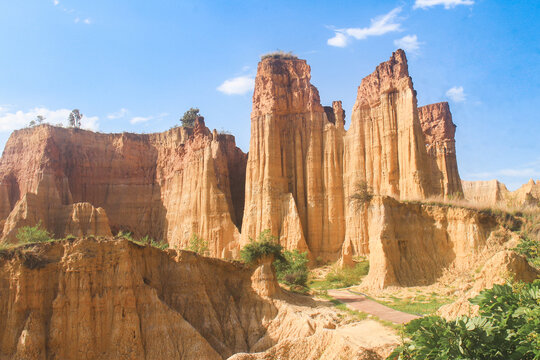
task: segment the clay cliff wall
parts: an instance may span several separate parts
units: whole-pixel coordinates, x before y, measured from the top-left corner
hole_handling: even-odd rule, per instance
[[[245,167],[246,155],[236,147],[232,136],[211,134],[201,119],[193,129],[175,128],[160,134],[139,135],[133,134],[102,134],[76,129],[66,129],[44,125],[15,132],[10,138],[0,161],[1,214],[4,224],[4,238],[12,236],[12,230],[23,225],[6,221],[19,202],[27,200],[26,193],[37,196],[37,202],[47,209],[37,217],[47,228],[58,236],[68,235],[61,232],[63,218],[50,209],[78,203],[88,203],[105,210],[112,233],[120,230],[132,232],[136,237],[147,235],[155,239],[164,239],[172,245],[185,246],[193,233],[208,240],[213,255],[225,257],[230,242],[238,240],[243,198],[238,188],[242,188],[245,180],[241,169]],[[92,235],[108,235],[104,232]]]

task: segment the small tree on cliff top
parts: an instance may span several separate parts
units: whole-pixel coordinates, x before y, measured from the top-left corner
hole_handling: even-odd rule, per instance
[[[78,109],[74,109],[69,115],[68,120],[68,122],[71,127],[80,128],[81,126],[81,120],[83,116],[83,115]]]
[[[198,108],[190,108],[190,109],[186,111],[180,121],[184,127],[193,127],[196,120],[198,116],[200,116]]]

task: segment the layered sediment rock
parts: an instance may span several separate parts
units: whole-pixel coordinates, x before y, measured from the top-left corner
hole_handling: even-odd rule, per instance
[[[389,61],[380,64],[372,74],[363,79],[357,93],[357,97],[352,114],[351,126],[345,140],[345,183],[347,196],[353,192],[355,184],[362,181],[367,183],[376,194],[392,196],[399,199],[423,199],[431,195],[431,172],[426,151],[424,138],[418,115],[416,94],[408,69],[406,55],[401,49],[393,53]]]
[[[399,202],[389,197],[376,197],[365,211],[368,223],[370,271],[363,284],[372,288],[383,288],[391,285],[402,286],[424,285],[434,283],[446,270],[451,269],[460,272],[471,270],[478,265],[479,256],[487,248],[508,240],[504,235],[505,231],[494,216],[471,209],[449,206]]]
[[[175,128],[163,133],[146,135],[126,134],[100,134],[77,129],[65,129],[46,125],[14,132],[7,143],[0,165],[0,214],[5,221],[15,208],[25,207],[19,202],[31,200],[36,217],[59,237],[67,235],[63,230],[66,216],[57,216],[54,210],[83,201],[106,211],[110,228],[114,233],[120,230],[132,232],[137,237],[147,235],[155,239],[164,239],[174,246],[185,246],[193,233],[207,240],[212,254],[216,256],[230,256],[229,244],[238,241],[243,203],[244,170],[247,157],[234,143],[234,136],[209,133],[201,117],[193,129]],[[3,235],[4,240],[12,237],[13,230],[22,225],[12,222]]]
[[[332,109],[325,109],[321,106],[317,89],[310,82],[310,68],[304,60],[266,58],[259,63],[253,100],[250,150],[246,172],[246,189],[242,238],[244,243],[267,228],[287,247],[294,243],[299,248],[307,248],[313,256],[328,259],[338,255],[343,237],[344,221],[343,210],[342,161],[344,114],[339,101],[334,103]]]
[[[326,329],[340,328],[335,313],[309,304],[303,305],[291,305],[287,297],[280,299],[280,292],[274,292],[270,298],[267,289],[279,289],[272,271],[199,256],[191,252],[169,250],[163,251],[147,246],[140,246],[125,240],[84,240],[64,241],[29,246],[0,251],[0,317],[3,321],[0,330],[0,359],[159,359],[225,359],[237,353],[262,352],[274,347],[283,348],[280,344],[294,344],[304,339],[319,348],[330,346],[338,352],[347,349],[359,360],[362,354],[373,354],[371,350],[360,348],[332,332],[332,339],[313,337]],[[387,342],[383,344],[388,349],[392,344]],[[263,261],[262,265],[269,269],[269,264]]]
[[[455,145],[455,125],[452,120],[452,116],[447,102],[442,102],[423,106],[418,108],[419,118],[426,143],[426,148],[431,164],[431,178],[432,188],[431,192],[434,194],[441,194],[446,200],[450,197],[459,197],[464,195],[458,170]]]
[[[484,205],[492,205],[501,202],[508,196],[509,192],[505,185],[497,180],[483,181],[466,181],[462,180],[462,185],[464,197],[467,201]]]

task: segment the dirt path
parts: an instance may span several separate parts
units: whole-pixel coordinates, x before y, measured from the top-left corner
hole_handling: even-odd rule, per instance
[[[381,319],[398,324],[402,324],[418,318],[419,316],[406,313],[390,308],[368,298],[362,295],[352,293],[347,290],[328,290],[328,295],[343,303],[352,310],[360,311],[366,313],[376,316]]]

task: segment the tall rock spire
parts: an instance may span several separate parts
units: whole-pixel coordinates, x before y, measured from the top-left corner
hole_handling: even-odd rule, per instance
[[[407,60],[403,50],[397,50],[388,61],[381,63],[373,73],[363,79],[358,89],[356,102],[353,109],[351,124],[345,143],[346,183],[349,188],[359,181],[366,181],[376,194],[388,195],[402,199],[427,197],[431,193],[430,170],[423,135],[418,116],[416,92],[408,72]]]
[[[449,196],[463,194],[462,186],[457,164],[455,142],[455,130],[456,126],[453,122],[449,106],[447,102],[442,102],[424,106],[418,108],[419,118],[425,138],[427,152],[430,159],[432,176],[432,193],[440,195],[447,199]]]
[[[331,258],[338,255],[343,237],[343,220],[342,152],[343,116],[339,103],[334,104],[339,122],[331,122],[320,103],[318,91],[310,82],[310,69],[305,60],[293,58],[270,58],[262,59],[259,64],[256,78],[251,119],[251,138],[246,177],[246,193],[242,231],[242,238],[244,242],[268,228],[279,238],[283,245],[303,251],[310,249],[311,255]]]

